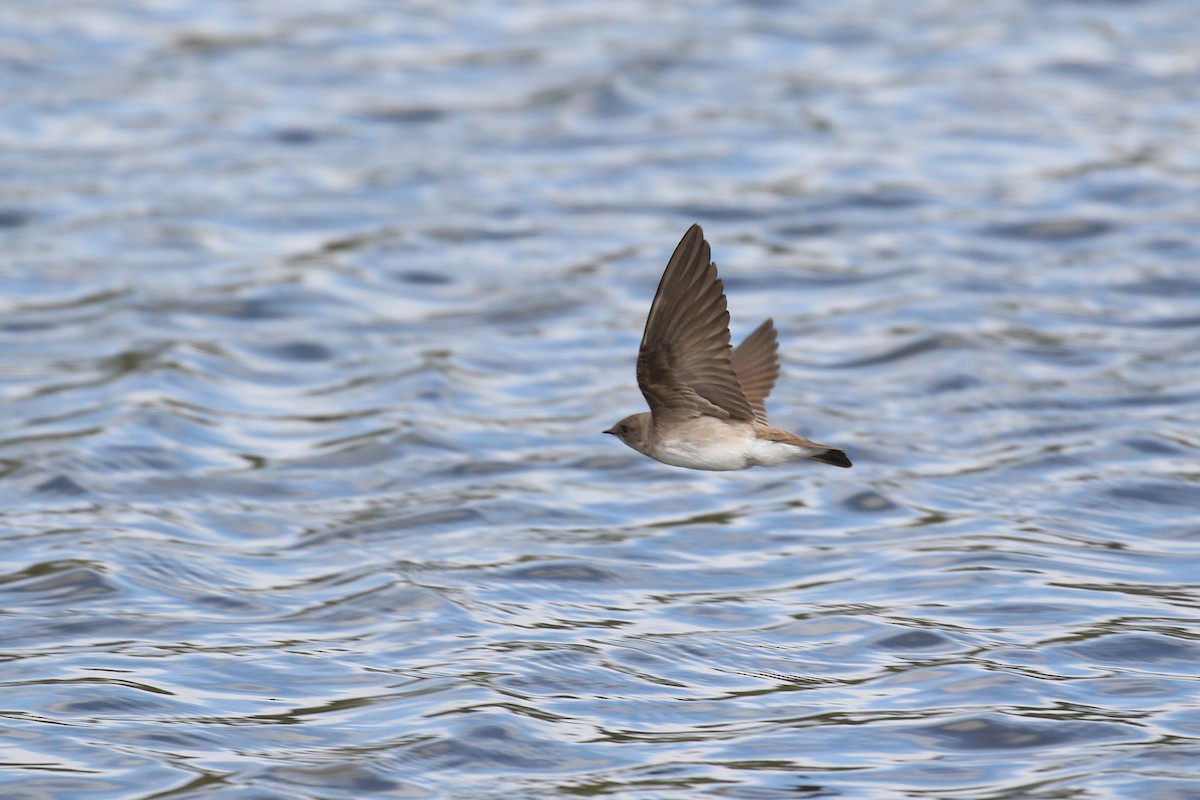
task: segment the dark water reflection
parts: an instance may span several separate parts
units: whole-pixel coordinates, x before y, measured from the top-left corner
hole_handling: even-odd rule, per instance
[[[1200,24],[1188,3],[744,3],[440,7],[371,2],[99,5],[17,1],[0,36],[0,241],[0,384],[5,410],[0,449],[4,797],[673,797],[1188,798],[1200,796],[1200,516],[1200,233]],[[771,315],[781,331],[784,372],[770,409],[781,425],[844,446],[857,464],[851,472],[810,465],[718,476],[670,469],[638,457],[598,432],[640,405],[632,364],[648,302],[673,243],[692,221],[704,224],[727,282],[737,337]]]

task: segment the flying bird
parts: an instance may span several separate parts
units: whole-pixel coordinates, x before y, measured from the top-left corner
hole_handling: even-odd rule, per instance
[[[668,465],[703,470],[740,470],[755,466],[772,466],[808,459],[844,468],[853,466],[844,451],[768,425],[765,402],[779,374],[777,335],[772,320],[768,318],[737,347],[732,349],[726,295],[700,225],[692,225],[676,248],[661,279],[647,319],[637,361],[637,383],[651,410],[627,416],[607,431],[638,452]]]

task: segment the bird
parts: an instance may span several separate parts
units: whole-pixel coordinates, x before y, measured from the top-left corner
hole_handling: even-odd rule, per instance
[[[634,450],[667,465],[709,471],[741,470],[756,466],[770,467],[806,459],[844,468],[853,466],[844,451],[769,425],[765,404],[779,374],[778,345],[773,319],[766,319],[736,348],[732,348],[726,294],[701,227],[694,223],[681,239],[665,269],[649,311],[637,358],[636,381],[651,411],[631,414],[606,431]]]

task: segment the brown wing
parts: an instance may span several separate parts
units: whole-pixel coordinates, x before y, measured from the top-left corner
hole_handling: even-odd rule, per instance
[[[711,252],[699,225],[693,225],[683,237],[673,254],[662,277],[648,317],[639,353],[637,369],[638,384],[656,418],[664,414],[693,416],[700,414],[726,419],[754,420],[755,416],[732,366],[732,352],[728,327],[729,319],[723,285],[710,258]]]
[[[741,386],[758,422],[767,425],[767,413],[765,407],[765,400],[772,390],[780,371],[777,353],[777,335],[771,319],[767,319],[732,352],[732,366]]]

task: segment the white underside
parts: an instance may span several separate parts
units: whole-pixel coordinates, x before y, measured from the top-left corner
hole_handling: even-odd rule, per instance
[[[651,456],[664,463],[685,468],[717,471],[740,470],[755,466],[775,466],[792,461],[803,460],[826,450],[801,447],[757,438],[752,426],[747,424],[732,428],[725,422],[713,420],[711,424],[698,424],[686,431],[686,435],[660,439],[658,451]]]

